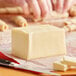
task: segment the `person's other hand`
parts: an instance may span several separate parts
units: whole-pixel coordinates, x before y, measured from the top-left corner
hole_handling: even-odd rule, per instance
[[[72,5],[76,3],[76,0],[55,0],[57,1],[56,4],[55,10],[58,12],[65,12],[69,10]]]

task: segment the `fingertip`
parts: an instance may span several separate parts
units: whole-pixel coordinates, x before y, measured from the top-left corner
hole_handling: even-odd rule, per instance
[[[38,0],[38,3],[40,7],[41,11],[41,17],[43,17],[43,18],[47,16],[50,11],[49,8],[50,10],[50,5],[48,1],[44,0]]]
[[[49,12],[51,12],[53,9],[52,5],[52,1],[50,0],[46,0]]]
[[[47,16],[49,14],[49,10],[44,10],[42,16],[43,18]]]
[[[38,12],[34,12],[34,17],[35,19],[39,19],[41,16],[41,12],[39,10]]]
[[[32,12],[35,19],[37,19],[41,17],[41,12],[40,8],[38,4],[38,1],[36,0],[27,0],[27,2],[29,5],[31,9],[31,13]]]
[[[58,0],[56,4],[56,12],[62,13],[63,12],[63,8],[64,0]]]

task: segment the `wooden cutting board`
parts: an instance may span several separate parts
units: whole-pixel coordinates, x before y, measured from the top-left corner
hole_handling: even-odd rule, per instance
[[[70,70],[69,70],[65,72],[54,71],[56,72],[55,73],[66,76],[68,75],[69,76],[76,76],[76,69],[72,69]]]
[[[28,72],[21,71],[8,68],[2,67],[0,67],[0,76],[36,76],[38,75]]]

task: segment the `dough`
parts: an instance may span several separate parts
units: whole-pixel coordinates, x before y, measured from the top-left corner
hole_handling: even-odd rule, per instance
[[[70,31],[75,31],[76,29],[76,24],[72,24],[71,22],[65,22],[64,25],[64,29],[67,31],[72,32]]]
[[[24,17],[20,16],[16,16],[12,18],[12,21],[16,23],[19,27],[23,27],[27,25],[28,25],[26,19]]]
[[[8,26],[4,21],[0,20],[0,31],[4,31],[8,29]]]
[[[74,7],[73,5],[69,11],[69,15],[73,17],[75,17],[76,15],[76,5],[74,5]]]

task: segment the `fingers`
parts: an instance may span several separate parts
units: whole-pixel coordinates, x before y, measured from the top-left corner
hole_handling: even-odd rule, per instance
[[[31,8],[34,16],[36,18],[44,17],[48,15],[47,14],[51,11],[52,11],[52,5],[50,0],[7,0],[8,2],[14,4],[18,5],[22,7],[25,14],[28,15],[30,13],[30,9],[28,8]]]
[[[49,11],[48,4],[47,6],[47,1],[45,0],[38,0],[39,5],[41,10],[41,13],[42,17],[46,17]]]
[[[25,15],[29,15],[30,13],[29,7],[26,1],[23,1],[23,3],[18,3],[23,9],[23,11]],[[20,1],[21,1],[22,0],[20,0]]]
[[[52,5],[50,0],[26,0],[32,10],[33,13],[35,18],[46,17],[51,10],[52,12]]]
[[[49,14],[49,12],[51,12],[53,10],[53,7],[55,11],[62,13],[62,12],[66,12],[70,8],[72,4],[73,5],[74,3],[76,3],[76,1],[75,0],[6,0],[6,2],[12,3],[21,6],[23,8],[23,11],[24,11],[25,15],[29,15],[30,14],[30,9],[29,8],[31,8],[32,9],[32,11],[35,18],[46,17]],[[55,2],[53,3],[53,2]],[[54,3],[56,3],[54,4]]]
[[[35,18],[40,18],[41,14],[40,8],[38,4],[37,0],[27,0],[28,3],[30,7],[31,8]]]
[[[52,8],[52,10],[55,10],[56,8],[56,0],[51,0]]]
[[[29,12],[29,7],[26,1],[24,0],[15,0],[15,2],[16,4],[21,6],[23,9],[23,11],[25,15],[29,15],[30,11]]]
[[[52,10],[52,2],[50,0],[46,0],[47,1],[47,5],[50,13]]]
[[[57,0],[56,5],[56,9],[54,9],[58,12],[62,13],[63,12],[67,12],[69,9],[74,3],[72,2],[75,0]]]
[[[64,0],[64,5],[63,12],[66,12],[68,9],[69,11],[69,9],[72,5],[73,4],[73,0],[66,0],[65,2]]]
[[[63,8],[64,0],[57,0],[56,5],[56,11],[61,13],[63,10]]]

